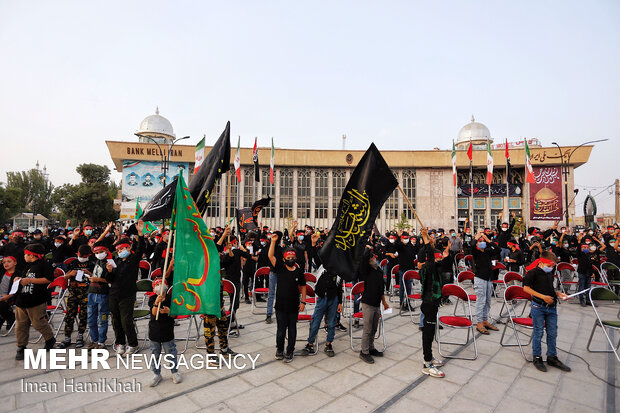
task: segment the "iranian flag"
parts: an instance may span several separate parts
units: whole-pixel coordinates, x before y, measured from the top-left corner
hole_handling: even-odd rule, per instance
[[[531,165],[531,160],[529,147],[526,139],[524,139],[525,143],[525,154],[526,176],[526,182],[529,183],[535,183],[535,181],[532,164]]]
[[[274,162],[274,150],[273,137],[272,140],[271,150],[270,167],[270,173],[269,180],[272,185],[274,184],[275,177]]]
[[[493,177],[493,168],[494,164],[493,157],[490,145],[490,143],[487,139],[487,177],[486,181],[487,185],[491,185]]]
[[[455,187],[457,184],[457,177],[456,158],[456,151],[454,142],[453,140],[453,145],[451,157],[452,161],[453,181]]]
[[[239,136],[236,154],[234,160],[234,164],[237,181],[240,183],[241,181],[240,159],[240,138]]]
[[[195,159],[194,174],[196,174],[199,170],[200,166],[203,162],[205,157],[204,155],[205,149],[205,137],[203,137],[198,143],[196,146],[195,155]]]

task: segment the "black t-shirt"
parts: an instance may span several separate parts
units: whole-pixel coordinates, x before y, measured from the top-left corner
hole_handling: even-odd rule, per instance
[[[554,279],[553,271],[549,273],[545,273],[539,266],[527,272],[523,280],[523,285],[531,288],[538,293],[550,296],[557,300],[555,290],[553,285]],[[543,300],[533,297],[533,300],[538,303],[545,304]]]
[[[47,290],[48,284],[29,284],[25,286],[20,284],[16,298],[16,306],[23,308],[31,308],[37,306],[46,302],[49,295]],[[51,265],[43,259],[40,259],[32,263],[26,263],[27,266],[24,278],[45,278],[52,282],[53,278],[53,271]]]
[[[409,242],[405,244],[401,242],[397,246],[398,257],[399,271],[406,272],[404,271],[415,269],[415,261],[417,253],[417,248]]]
[[[87,270],[92,274],[94,267],[93,261],[89,260],[83,263],[76,259],[69,264],[67,272],[75,270]],[[73,276],[69,278],[68,283],[70,289],[81,288],[87,288],[90,282],[88,274],[84,274],[81,283],[76,280],[77,275]]]
[[[158,320],[152,312],[153,307],[156,307],[155,302],[157,295],[154,295],[149,298],[149,307],[151,310],[151,314],[149,324],[149,340],[156,342],[166,342],[174,340],[174,319],[168,314],[159,313]],[[171,297],[168,294],[160,306],[170,308],[171,304]]]
[[[95,282],[91,281],[88,290],[88,294],[109,294],[109,286],[107,282]],[[94,277],[103,278],[107,280],[108,272],[106,267],[107,259],[102,260],[97,260],[92,271]]]
[[[301,268],[296,268],[292,271],[287,268],[283,261],[276,261],[275,271],[277,277],[275,310],[290,313],[297,313],[300,304],[299,293],[299,286],[304,286],[306,285],[304,273]]]
[[[380,305],[384,291],[385,285],[382,272],[379,268],[375,269],[366,264],[368,268],[365,272],[360,274],[360,281],[364,281],[364,291],[362,295],[361,302],[376,307]]]

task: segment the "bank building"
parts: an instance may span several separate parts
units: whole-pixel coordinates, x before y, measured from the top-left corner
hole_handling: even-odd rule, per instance
[[[537,138],[512,139],[503,137],[494,139],[487,127],[473,117],[453,136],[443,137],[444,149],[423,149],[383,150],[377,141],[378,147],[425,226],[448,229],[462,227],[468,216],[475,228],[495,225],[501,211],[506,216],[513,211],[527,226],[550,227],[557,218],[565,223],[567,209],[570,226],[575,223],[574,170],[588,161],[593,146],[543,146]],[[234,216],[235,208],[250,207],[256,199],[270,195],[273,201],[260,212],[259,223],[275,228],[290,227],[293,220],[321,228],[332,227],[340,197],[353,170],[366,149],[312,149],[275,147],[275,184],[269,183],[269,162],[271,147],[259,147],[260,173],[259,182],[255,182],[251,147],[241,148],[241,182],[236,181],[233,164],[236,148],[231,148],[231,174],[223,174],[216,186],[204,216],[205,222],[210,227],[224,224],[227,216],[226,188],[231,178],[230,216]],[[106,141],[116,170],[122,173],[121,219],[133,219],[137,201],[144,207],[162,187],[182,171],[190,181],[193,177],[195,145],[200,138],[194,136],[190,145],[178,143],[170,147],[176,136],[170,121],[161,115],[157,109],[155,114],[145,117],[132,138]],[[413,230],[418,230],[413,214],[397,188],[385,203],[376,221],[377,228],[382,232],[394,228],[399,221],[406,220]],[[525,140],[529,147],[534,183],[526,183]],[[487,142],[490,146],[494,161],[494,167],[491,184],[487,185]],[[452,146],[454,141],[456,156],[457,182],[454,186],[452,163]],[[506,140],[508,144],[511,168],[507,185]],[[218,136],[207,137],[205,151],[209,152]],[[468,152],[471,143],[473,148],[471,180]]]

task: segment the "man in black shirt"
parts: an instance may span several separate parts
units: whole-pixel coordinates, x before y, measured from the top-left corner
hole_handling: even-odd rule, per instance
[[[474,286],[476,294],[476,308],[477,330],[483,334],[489,334],[488,329],[496,331],[499,329],[488,321],[492,297],[493,289],[492,278],[493,280],[492,260],[496,252],[497,247],[495,245],[486,234],[479,230],[472,243],[472,252],[475,276],[474,281]]]
[[[533,263],[523,280],[524,292],[532,295],[531,310],[531,315],[533,322],[533,334],[532,345],[534,366],[541,371],[547,371],[541,356],[542,352],[541,341],[543,334],[543,330],[546,330],[547,356],[547,364],[559,368],[564,371],[572,370],[557,358],[556,342],[557,334],[557,311],[556,306],[557,298],[566,299],[566,295],[554,289],[554,281],[553,270],[557,260],[556,256],[550,251],[544,251],[537,263]]]
[[[45,341],[45,349],[51,349],[56,342],[46,314],[48,294],[47,287],[52,280],[53,276],[51,265],[44,260],[44,247],[39,244],[28,244],[24,250],[24,259],[26,263],[26,269],[25,276],[20,279],[15,301],[16,307],[16,325],[15,329],[18,349],[16,359],[23,360],[24,356],[24,350],[28,343],[30,327],[31,325],[42,334]],[[14,280],[19,279],[14,276]]]
[[[284,358],[287,363],[291,362],[293,358],[297,331],[296,328],[298,313],[305,309],[306,287],[304,272],[296,266],[296,260],[295,251],[291,249],[287,250],[283,253],[283,260],[276,260],[275,247],[276,246],[279,236],[273,233],[269,250],[269,258],[271,263],[275,270],[277,281],[275,304],[277,328],[276,341],[277,349],[275,359],[280,359]],[[286,355],[284,355],[284,341],[288,331],[288,343],[286,351]],[[299,293],[300,289],[302,297],[301,302],[299,300]]]
[[[415,246],[410,242],[410,238],[408,232],[402,232],[400,242],[396,248],[396,253],[398,260],[399,269],[398,278],[395,280],[396,284],[400,285],[399,292],[399,302],[402,309],[404,299],[405,289],[406,288],[407,295],[411,294],[412,284],[413,286],[413,280],[407,280],[404,287],[403,284],[403,276],[406,271],[415,269],[415,262],[418,249],[417,245]],[[406,306],[411,310],[410,304]]]
[[[380,304],[383,303],[383,308],[388,309],[389,307],[384,294],[384,289],[383,274],[378,265],[377,258],[371,250],[372,246],[367,246],[364,253],[360,267],[360,281],[364,281],[364,289],[361,300],[364,324],[361,345],[360,358],[367,363],[374,364],[373,356],[379,357],[383,357],[383,352],[377,350],[374,346],[374,337],[376,333],[381,313]]]
[[[94,244],[93,250],[95,257],[93,273],[89,280],[90,282],[88,289],[88,325],[91,342],[88,349],[104,349],[107,338],[108,322],[110,312],[109,305],[109,288],[107,279],[108,273],[106,266],[107,262],[112,256],[107,248],[106,243],[101,240]]]

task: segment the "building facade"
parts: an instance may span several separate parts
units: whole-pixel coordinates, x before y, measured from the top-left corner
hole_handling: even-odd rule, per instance
[[[494,226],[501,210],[506,217],[511,211],[522,217],[527,225],[543,227],[552,226],[554,219],[544,219],[554,213],[562,215],[565,197],[562,180],[554,200],[538,199],[525,181],[525,149],[520,142],[509,144],[511,162],[510,185],[506,184],[505,148],[497,144],[492,152],[495,163],[492,185],[486,186],[487,151],[486,141],[492,142],[487,127],[473,120],[463,127],[456,142],[457,186],[453,181],[451,150],[419,150],[381,151],[395,175],[405,195],[397,188],[384,204],[375,224],[381,232],[394,228],[403,219],[413,230],[420,230],[406,199],[412,204],[424,226],[447,229],[461,227],[467,217],[477,227]],[[342,192],[354,168],[363,155],[365,150],[333,150],[275,149],[275,174],[274,185],[269,182],[269,160],[271,148],[259,148],[260,172],[259,182],[255,181],[252,159],[252,148],[241,148],[241,182],[237,182],[234,171],[223,175],[214,191],[204,217],[208,226],[223,225],[228,217],[234,217],[236,208],[251,206],[254,201],[268,195],[272,197],[271,204],[260,212],[259,223],[275,228],[291,227],[293,221],[322,228],[329,228],[333,224]],[[158,162],[161,150],[141,137],[140,142],[106,141],[117,170],[121,172],[130,162]],[[542,180],[548,181],[561,165],[558,147],[542,147],[532,140],[530,149],[532,163]],[[562,152],[565,162],[569,157],[568,194],[572,200],[574,168],[587,162],[593,146],[582,146],[575,152],[576,147],[563,147]],[[189,179],[193,177],[194,146],[180,144],[169,151],[171,162],[188,165]],[[470,163],[466,152],[471,140],[474,147],[472,165],[473,173],[470,181]],[[570,222],[574,222],[574,206],[568,209]],[[135,208],[135,201],[125,209],[129,211]],[[234,147],[231,154],[231,168],[235,154]],[[144,206],[149,200],[140,198],[140,203]],[[532,216],[541,211],[549,215]],[[126,214],[125,218],[132,218],[131,214]],[[226,196],[230,192],[230,202]]]

